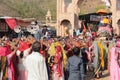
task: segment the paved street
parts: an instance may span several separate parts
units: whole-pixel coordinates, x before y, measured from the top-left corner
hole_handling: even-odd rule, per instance
[[[86,76],[86,79],[84,80],[109,80],[109,73],[106,69],[106,71],[104,71],[102,77],[100,79],[96,79],[92,77],[93,73],[92,72],[88,72]]]

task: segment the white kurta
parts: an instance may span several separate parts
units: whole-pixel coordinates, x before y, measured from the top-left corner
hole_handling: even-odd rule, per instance
[[[47,68],[46,67],[45,61],[43,57],[40,53],[36,52],[31,52],[33,53],[29,55],[26,59],[26,67],[28,74],[28,80],[48,80]]]

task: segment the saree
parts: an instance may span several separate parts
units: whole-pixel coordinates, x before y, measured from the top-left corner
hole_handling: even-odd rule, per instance
[[[63,61],[62,56],[62,52],[61,54],[62,50],[60,46],[56,46],[56,51],[54,59],[54,63],[55,62],[53,66],[53,80],[61,80],[63,77],[63,62],[62,59]]]
[[[99,68],[100,64],[99,54],[100,56],[99,51],[98,43],[99,42],[95,41],[93,43],[94,48],[93,49],[93,54],[96,56],[93,58],[93,62],[94,72],[95,74]]]
[[[101,41],[98,41],[99,52],[100,54],[99,58],[100,58],[101,63],[100,67],[101,66],[103,70],[105,66],[105,60],[104,55],[105,57],[105,52],[103,44]]]
[[[118,64],[117,59],[118,55],[116,51],[115,52],[116,48],[114,47],[113,46],[110,50],[110,55],[111,53],[110,60],[110,80],[120,80],[120,68]]]

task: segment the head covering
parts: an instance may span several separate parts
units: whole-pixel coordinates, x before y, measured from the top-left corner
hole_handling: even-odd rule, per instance
[[[23,51],[29,48],[29,44],[28,46],[27,42],[23,41],[21,43],[20,41],[20,46],[19,50],[22,51]]]
[[[55,49],[56,47],[56,52],[61,52],[62,51],[61,46],[56,46]]]

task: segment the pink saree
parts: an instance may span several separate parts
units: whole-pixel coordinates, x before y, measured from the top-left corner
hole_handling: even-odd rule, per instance
[[[116,53],[116,47],[114,47],[109,51],[111,52],[110,63],[110,80],[120,80],[120,68],[117,61],[118,53]]]

